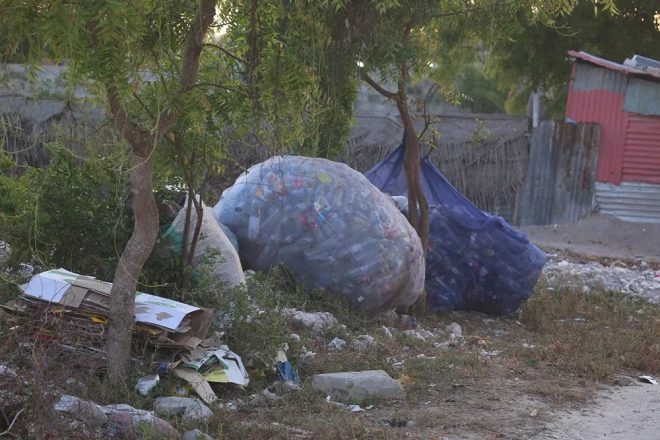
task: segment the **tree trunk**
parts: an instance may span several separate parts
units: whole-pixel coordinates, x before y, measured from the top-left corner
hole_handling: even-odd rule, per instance
[[[131,146],[131,168],[129,180],[134,216],[134,231],[119,260],[110,295],[110,317],[106,342],[106,353],[108,369],[108,378],[111,384],[118,385],[131,373],[131,351],[133,320],[136,287],[141,270],[156,242],[159,224],[158,212],[153,192],[152,171],[156,144],[164,137],[179,116],[179,109],[175,107],[166,107],[148,130],[131,122],[121,102],[114,81],[110,80],[107,85],[108,102],[115,119],[116,126]],[[180,85],[180,93],[185,94],[194,87],[198,80],[203,39],[214,19],[216,0],[200,0],[200,5],[187,33],[181,66]],[[101,50],[98,38],[98,22],[92,20],[87,24],[93,48]]]
[[[405,89],[405,85],[399,84],[399,92],[396,102],[407,135],[406,148],[404,159],[404,167],[406,178],[408,192],[409,212],[409,220],[411,224],[415,229],[420,237],[424,251],[426,257],[429,237],[429,204],[422,187],[421,180],[421,160],[420,145],[407,104]],[[417,206],[419,206],[420,213],[418,217]]]
[[[429,227],[430,223],[429,212],[429,204],[424,192],[421,182],[421,160],[420,143],[414,127],[407,103],[407,96],[405,87],[406,67],[404,62],[402,70],[402,80],[399,81],[396,102],[406,133],[406,148],[404,158],[404,168],[406,179],[408,192],[409,220],[411,224],[417,232],[421,240],[424,254],[424,265],[426,259],[429,237]],[[417,301],[424,309],[426,306],[426,289]],[[420,213],[418,217],[417,207],[419,206]]]
[[[108,376],[111,382],[117,384],[129,375],[131,368],[130,359],[132,336],[134,303],[137,283],[141,270],[152,250],[157,238],[159,223],[158,211],[153,193],[152,173],[153,163],[153,148],[145,148],[150,153],[145,157],[138,155],[134,150],[131,155],[131,169],[129,179],[131,197],[134,213],[134,231],[122,254],[117,267],[110,296],[110,316],[106,347],[106,351],[108,370]]]

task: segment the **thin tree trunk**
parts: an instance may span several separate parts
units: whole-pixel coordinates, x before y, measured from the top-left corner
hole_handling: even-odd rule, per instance
[[[183,234],[182,241],[182,255],[180,265],[183,273],[181,287],[184,292],[188,289],[189,279],[187,275],[187,267],[185,266],[188,260],[188,253],[189,249],[188,242],[188,238],[190,227],[192,208],[193,201],[193,197],[191,197],[191,192],[189,189],[189,194],[187,198],[186,207],[186,214]]]
[[[397,104],[403,124],[407,134],[406,149],[404,159],[404,167],[408,191],[409,213],[409,220],[411,224],[415,229],[420,237],[425,255],[427,251],[429,236],[429,204],[422,187],[421,182],[421,174],[420,143],[418,138],[406,102],[402,103],[397,99]],[[419,216],[416,208],[419,207]]]
[[[136,286],[142,268],[150,254],[157,238],[159,222],[158,212],[153,192],[152,172],[153,164],[153,153],[145,157],[139,155],[134,151],[131,155],[131,169],[129,179],[131,197],[134,213],[134,231],[122,254],[116,270],[110,297],[110,316],[106,346],[106,350],[109,378],[114,383],[118,383],[130,373],[131,366],[130,359]],[[146,150],[151,152],[152,148]]]

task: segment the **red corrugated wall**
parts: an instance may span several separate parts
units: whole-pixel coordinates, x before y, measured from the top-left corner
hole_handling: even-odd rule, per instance
[[[621,87],[610,87],[616,90],[609,90],[605,88],[596,88],[599,84],[590,83],[591,78],[576,78],[578,64],[574,62],[571,78],[566,113],[566,118],[579,122],[592,122],[601,124],[601,139],[599,149],[599,156],[596,171],[596,180],[617,185],[622,181],[622,165],[629,113],[622,110],[625,96],[625,89],[620,91]],[[614,72],[601,68],[595,68],[599,71],[611,72],[611,75],[624,75],[620,72]],[[602,77],[597,77],[595,81],[602,82],[605,87],[606,85]],[[589,83],[588,88],[575,83]],[[584,70],[578,73],[584,75],[588,75]]]
[[[656,116],[646,116],[634,113],[630,113],[628,120],[624,149],[622,168],[622,180],[632,182],[642,182],[660,184],[660,117]]]
[[[625,72],[617,71],[582,63],[574,63],[570,83],[566,114],[566,118],[578,122],[592,122],[601,124],[601,139],[599,149],[599,156],[596,171],[596,180],[619,185],[622,181],[660,184],[660,116],[646,116],[625,111],[623,107],[627,85],[627,78]]]

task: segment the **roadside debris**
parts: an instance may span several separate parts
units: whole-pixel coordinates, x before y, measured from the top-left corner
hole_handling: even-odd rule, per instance
[[[343,340],[337,337],[335,337],[328,345],[328,346],[337,350],[342,350],[346,347],[347,343]]]
[[[378,329],[379,333],[388,338],[393,338],[393,335],[389,328],[387,326],[383,326]]]
[[[316,332],[322,332],[330,329],[338,324],[337,320],[331,313],[325,312],[319,312],[311,313],[293,309],[285,309],[284,313],[289,316],[292,322],[297,325],[307,328],[309,328]]]
[[[421,165],[421,172],[429,205],[429,231],[425,283],[428,309],[439,314],[453,309],[477,311],[490,314],[500,314],[512,312],[531,296],[546,259],[545,254],[527,240],[526,236],[510,226],[502,218],[485,213],[458,192],[426,156]],[[364,175],[382,191],[397,196],[406,195],[408,188],[404,176],[406,133],[400,145]],[[417,209],[417,206],[406,207],[401,198],[394,201],[405,214],[408,209]]]
[[[364,409],[369,410],[373,408],[373,404],[363,409],[360,405],[353,404],[345,405],[344,403],[332,401],[331,396],[327,396],[326,399],[327,402],[335,406],[341,407],[345,407],[351,411],[352,412],[363,412],[366,410]]]
[[[550,255],[551,261],[547,263],[544,269],[544,273],[550,285],[555,288],[559,286],[570,287],[583,287],[588,291],[595,289],[620,292],[635,296],[644,297],[655,303],[660,303],[660,280],[659,273],[643,266],[629,267],[620,262],[615,262],[606,267],[598,262],[575,263],[564,260],[556,261],[557,256]]]
[[[194,429],[185,433],[183,437],[183,440],[212,440],[214,439],[210,436],[204,433],[198,429]]]
[[[146,396],[160,381],[160,377],[156,373],[155,375],[151,375],[139,378],[135,387],[142,395]]]
[[[379,397],[387,399],[398,399],[405,398],[406,393],[400,383],[390,377],[388,374],[381,370],[370,370],[366,371],[318,374],[313,377],[313,387],[333,397],[337,397],[343,400],[359,400],[371,397]]]
[[[402,427],[412,427],[416,424],[412,421],[403,419],[392,418],[394,419],[388,419],[382,420],[382,423],[387,426],[399,428]]]
[[[452,335],[452,333],[456,337],[461,337],[462,335],[462,329],[460,325],[455,322],[452,322],[451,324],[447,326],[445,330],[448,334]]]
[[[23,289],[23,293],[17,300],[11,301],[2,307],[9,311],[24,315],[35,315],[48,311],[57,313],[79,322],[84,322],[90,325],[108,323],[111,284],[70,272],[64,269],[57,269],[35,275]],[[200,308],[140,292],[136,293],[134,317],[136,323],[133,331],[147,334],[149,342],[153,345],[181,349],[194,349],[206,336],[212,320],[212,310]]]
[[[375,339],[372,336],[368,335],[361,335],[352,341],[352,345],[357,349],[361,351],[367,349],[367,348],[375,343]]]
[[[184,394],[191,388],[206,404],[213,404],[218,398],[209,383],[226,383],[241,387],[248,385],[249,377],[240,357],[217,339],[205,339],[213,318],[212,310],[192,306],[172,300],[138,292],[136,296],[134,316],[134,336],[144,336],[150,345],[159,349],[158,353],[167,357],[162,360],[156,359],[152,366],[154,374],[139,379],[136,388],[144,396],[160,382],[160,374],[171,374],[187,383],[187,387],[181,390]],[[33,276],[27,285],[22,286],[23,295],[1,307],[20,318],[26,316],[43,316],[54,314],[62,319],[87,329],[99,327],[100,331],[86,333],[100,334],[109,317],[109,296],[112,285],[87,276],[83,276],[61,269],[49,271]],[[57,333],[44,326],[39,332],[39,336],[75,350],[85,350],[99,356],[103,355],[101,338],[89,340],[87,347],[76,340],[75,347],[64,340],[58,340]],[[173,351],[175,359],[166,353],[168,349]]]
[[[16,372],[11,368],[7,366],[3,365],[0,365],[0,376],[6,376],[11,378],[15,378],[18,376]]]
[[[654,377],[652,376],[646,375],[642,375],[644,376],[639,376],[640,381],[644,381],[649,383],[653,385],[658,385],[658,383]]]
[[[83,400],[73,396],[63,395],[53,408],[57,411],[68,413],[73,417],[87,424],[89,427],[94,428],[105,425],[108,421],[107,415],[93,402]]]
[[[125,404],[100,406],[90,401],[86,401],[73,396],[63,395],[54,406],[55,411],[67,414],[72,418],[79,420],[91,428],[107,430],[108,437],[117,436],[126,436],[130,433],[139,434],[142,430],[141,424],[145,423],[151,426],[150,430],[155,430],[159,439],[178,439],[180,434],[167,422],[157,417],[150,411],[139,410]]]

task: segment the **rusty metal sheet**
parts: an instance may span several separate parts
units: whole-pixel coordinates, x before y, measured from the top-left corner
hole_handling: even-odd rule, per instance
[[[600,125],[591,123],[574,124],[551,121],[545,121],[533,131],[531,149],[522,207],[521,225],[539,225],[555,223],[574,222],[591,212],[595,190],[595,181],[594,177],[600,141]]]

